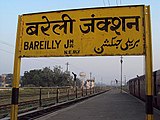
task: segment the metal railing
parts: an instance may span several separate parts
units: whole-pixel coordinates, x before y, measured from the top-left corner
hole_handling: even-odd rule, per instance
[[[42,109],[40,108],[44,107],[72,100],[77,99],[82,97],[86,97],[100,92],[105,91],[109,88],[105,87],[97,87],[91,88],[85,89],[87,88],[69,87],[24,87],[19,89],[19,113],[23,113],[29,111],[37,109]],[[0,88],[0,118],[3,118],[10,115],[10,111],[11,103],[10,105],[11,97],[11,92],[12,94],[11,88]]]

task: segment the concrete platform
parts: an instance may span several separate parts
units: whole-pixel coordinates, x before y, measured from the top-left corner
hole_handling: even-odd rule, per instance
[[[89,99],[80,103],[74,105],[70,107],[57,111],[42,117],[35,120],[145,120],[145,110],[144,103],[141,102],[135,98],[130,95],[129,95],[126,93],[119,93],[121,92],[117,89],[113,89],[110,91],[105,93]],[[154,120],[160,120],[160,112],[156,110],[155,112],[154,110]]]

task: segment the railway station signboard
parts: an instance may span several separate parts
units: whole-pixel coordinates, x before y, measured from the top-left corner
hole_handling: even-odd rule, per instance
[[[153,120],[152,91],[152,59],[151,38],[150,15],[150,7],[143,5],[134,5],[132,6],[119,6],[113,7],[91,8],[83,9],[67,10],[46,12],[26,14],[20,15],[18,21],[18,28],[17,33],[15,54],[14,69],[14,78],[12,92],[11,120],[17,120],[18,110],[18,101],[19,85],[20,75],[21,57],[53,57],[76,56],[115,56],[122,55],[120,56],[129,55],[145,55],[146,81],[146,108],[147,120]]]
[[[55,56],[100,56],[111,55],[109,56],[116,55],[143,55],[144,53],[144,6],[124,6],[126,7],[97,8],[74,10],[59,11],[30,14],[25,14],[20,16],[21,21],[21,29],[20,33],[22,37],[19,42],[21,43],[20,52],[20,57],[31,57],[50,56],[48,57]]]

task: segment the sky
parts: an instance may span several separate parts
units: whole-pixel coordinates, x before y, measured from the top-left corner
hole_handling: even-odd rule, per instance
[[[29,13],[42,12],[51,11],[64,10],[84,8],[101,7],[117,6],[134,5],[150,5],[151,9],[151,20],[152,38],[153,60],[153,70],[157,70],[160,69],[160,53],[159,55],[160,47],[159,37],[160,29],[159,24],[160,18],[160,14],[158,14],[160,10],[160,1],[156,0],[97,0],[57,0],[59,1],[51,0],[13,0],[8,1],[6,0],[0,0],[0,24],[1,22],[0,29],[0,74],[13,73],[14,54],[15,48],[16,38],[18,15]],[[23,75],[24,71],[28,71],[34,69],[41,69],[45,67],[49,67],[53,70],[53,66],[61,66],[63,71],[67,70],[66,69],[66,63],[69,62],[69,70],[79,75],[80,72],[86,72],[86,78],[90,78],[90,72],[92,78],[95,76],[96,82],[105,83],[109,84],[116,79],[120,80],[121,67],[120,60],[120,56],[101,56],[99,57],[64,57],[30,58],[22,58],[21,67],[21,75]],[[123,82],[126,78],[126,82],[127,81],[132,78],[136,77],[136,75],[143,75],[145,72],[145,63],[144,56],[123,56],[122,70],[123,76]]]

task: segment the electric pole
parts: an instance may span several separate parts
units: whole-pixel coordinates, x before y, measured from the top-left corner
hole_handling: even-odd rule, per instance
[[[122,67],[123,59],[122,61],[123,57],[121,55],[121,61],[120,59],[121,67],[121,94],[122,92]]]
[[[66,66],[67,66],[66,69],[67,73],[69,70],[69,63],[67,61]]]
[[[91,81],[92,74],[90,71],[90,79]]]

